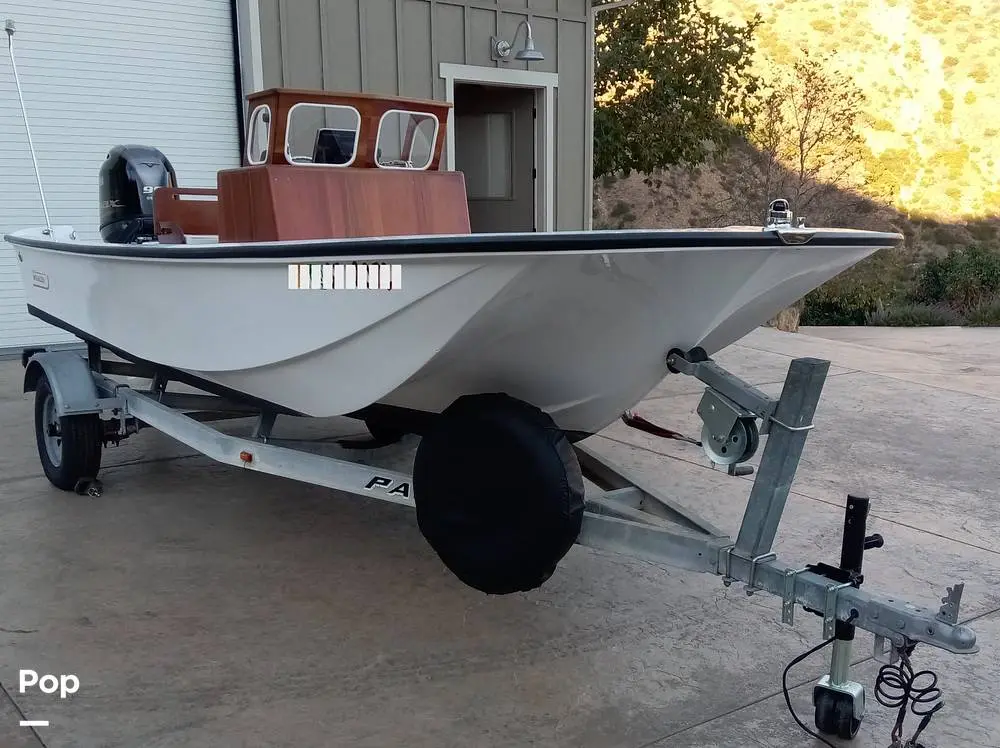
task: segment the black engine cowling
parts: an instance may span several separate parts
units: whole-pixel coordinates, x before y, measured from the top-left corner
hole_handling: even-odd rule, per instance
[[[155,240],[153,222],[153,192],[159,186],[177,186],[176,175],[170,162],[158,148],[141,145],[118,145],[111,149],[100,170],[100,232],[105,241],[115,243],[136,243]]]

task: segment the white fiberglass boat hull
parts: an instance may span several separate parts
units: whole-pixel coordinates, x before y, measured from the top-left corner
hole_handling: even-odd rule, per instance
[[[807,244],[784,244],[772,229],[748,228],[382,238],[245,244],[121,245],[73,240],[69,228],[55,227],[50,236],[35,228],[6,237],[17,249],[30,312],[85,339],[305,415],[323,417],[352,413],[376,402],[437,413],[463,394],[501,391],[542,408],[565,430],[593,433],[608,425],[655,387],[667,373],[664,354],[673,348],[703,347],[710,355],[734,342],[814,288],[881,248],[897,244],[898,234],[819,229]],[[402,264],[401,290],[289,290],[288,263],[342,263],[356,261]]]

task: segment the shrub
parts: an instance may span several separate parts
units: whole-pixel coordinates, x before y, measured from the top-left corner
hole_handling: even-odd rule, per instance
[[[610,212],[610,217],[620,217],[625,215],[631,211],[631,206],[627,202],[620,200],[615,203]]]
[[[983,243],[994,242],[998,237],[998,233],[997,228],[986,222],[977,222],[970,225],[966,228],[976,241]]]
[[[968,243],[973,235],[967,230],[959,226],[953,226],[945,224],[933,228],[930,233],[934,241],[938,244],[944,246],[954,246]]]
[[[963,314],[968,313],[1000,295],[1000,252],[981,245],[973,245],[963,249],[952,249],[943,257],[930,259],[919,271],[912,300],[918,303],[931,304],[946,304]]]
[[[801,325],[865,325],[869,315],[875,313],[883,305],[890,305],[902,299],[909,282],[909,270],[901,253],[888,250],[881,250],[806,295],[801,320]]]
[[[968,313],[966,323],[970,326],[995,327],[1000,327],[1000,293],[992,298],[979,304]]]
[[[864,325],[869,314],[876,310],[879,297],[861,284],[852,288],[835,289],[825,284],[809,293],[805,298],[800,324],[810,326],[851,326]]]
[[[627,228],[636,222],[637,216],[628,202],[619,199],[611,208],[606,218],[602,218],[595,221],[595,227],[599,228],[603,230],[610,229],[622,229]]]
[[[866,324],[874,326],[915,327],[928,326],[956,326],[961,325],[963,321],[961,315],[946,306],[935,306],[924,304],[898,304],[890,306],[880,306],[867,316]]]

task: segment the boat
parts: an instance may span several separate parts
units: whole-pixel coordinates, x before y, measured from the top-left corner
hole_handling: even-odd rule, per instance
[[[86,241],[67,226],[28,228],[4,237],[16,248],[30,314],[131,360],[152,362],[211,390],[248,396],[286,412],[319,418],[353,413],[372,406],[437,414],[465,393],[502,392],[548,412],[561,430],[578,435],[594,434],[620,417],[669,374],[666,352],[699,348],[712,356],[812,290],[869,255],[902,240],[899,234],[794,225],[787,200],[774,200],[763,225],[716,228],[471,233],[463,173],[440,169],[450,104],[391,96],[275,88],[251,94],[244,166],[219,171],[215,190],[180,187],[169,159],[153,147],[132,145],[113,148],[101,171],[101,238]]]
[[[491,596],[530,591],[545,583],[574,544],[713,575],[782,598],[782,621],[791,625],[797,605],[821,616],[831,668],[813,688],[814,722],[822,734],[856,737],[865,714],[865,686],[848,679],[856,627],[875,634],[876,656],[908,657],[918,642],[963,655],[978,651],[976,632],[958,621],[963,582],[948,587],[939,611],[860,590],[862,558],[883,539],[866,535],[869,499],[847,497],[840,564],[780,564],[771,548],[831,362],[812,358],[792,360],[779,398],[771,398],[710,358],[805,293],[901,236],[867,231],[806,228],[782,198],[771,202],[763,225],[707,229],[478,234],[471,232],[463,174],[439,169],[448,104],[395,97],[274,89],[253,94],[244,166],[219,171],[216,189],[181,188],[167,156],[147,145],[113,147],[100,171],[101,240],[82,239],[68,226],[46,225],[5,236],[16,248],[31,314],[78,335],[87,350],[24,350],[24,391],[35,395],[34,428],[41,468],[54,487],[100,498],[101,451],[151,427],[223,464],[414,508],[420,532],[447,568],[463,583]],[[768,436],[736,539],[581,443],[616,418],[660,436],[678,437],[628,411],[667,374],[689,375],[706,386],[697,411],[704,423],[701,444],[714,462],[746,476],[762,435]],[[281,415],[362,418],[377,447],[411,433],[420,437],[410,474],[281,445],[272,430]],[[250,436],[227,433],[208,424],[247,415],[257,417]]]

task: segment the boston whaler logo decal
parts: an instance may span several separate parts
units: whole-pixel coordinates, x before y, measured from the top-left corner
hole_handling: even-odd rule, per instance
[[[310,290],[314,289],[327,290],[400,290],[402,285],[401,278],[402,266],[397,264],[387,264],[344,263],[340,264],[288,264],[288,288],[294,290]]]
[[[44,289],[49,289],[49,279],[48,275],[36,270],[32,270],[32,286]]]

